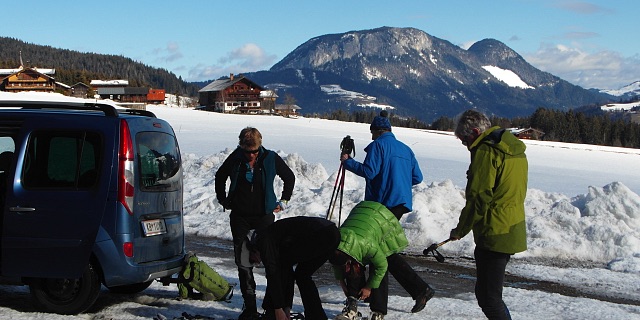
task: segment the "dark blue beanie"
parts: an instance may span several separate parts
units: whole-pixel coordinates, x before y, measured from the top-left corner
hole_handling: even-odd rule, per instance
[[[380,115],[375,117],[370,126],[370,130],[391,130],[391,126],[390,122],[388,118],[388,111],[384,110],[380,112]]]

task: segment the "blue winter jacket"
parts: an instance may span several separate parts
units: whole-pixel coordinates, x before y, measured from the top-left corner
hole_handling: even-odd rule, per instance
[[[412,211],[412,186],[418,184],[423,180],[423,176],[413,152],[408,146],[396,139],[392,132],[386,132],[372,142],[364,149],[367,154],[362,164],[351,158],[343,162],[344,168],[366,179],[365,201],[373,201],[381,203],[388,208],[392,208],[401,205]]]

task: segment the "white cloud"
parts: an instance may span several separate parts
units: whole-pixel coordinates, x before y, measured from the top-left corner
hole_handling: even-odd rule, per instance
[[[608,8],[602,7],[588,2],[582,1],[562,1],[554,5],[554,6],[574,13],[586,15],[593,14],[606,14],[613,13],[613,10]]]
[[[640,56],[624,57],[619,52],[603,50],[595,52],[588,52],[577,46],[543,44],[537,52],[523,54],[524,58],[536,68],[550,73],[574,84],[587,88],[616,89],[640,79]]]
[[[225,56],[219,59],[216,64],[210,65],[200,64],[193,66],[189,72],[190,81],[194,81],[216,79],[220,77],[231,73],[238,74],[246,72],[253,72],[266,69],[272,65],[276,59],[276,55],[268,55],[262,48],[255,44],[251,43],[247,43],[241,47],[228,52]]]
[[[184,56],[181,51],[178,43],[174,41],[171,41],[167,43],[166,47],[162,48],[157,48],[153,50],[153,54],[157,56],[160,61],[165,62],[173,62],[180,59]]]

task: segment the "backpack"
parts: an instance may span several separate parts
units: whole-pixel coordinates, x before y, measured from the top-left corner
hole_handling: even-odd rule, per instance
[[[181,271],[178,276],[179,280],[178,282],[179,298],[196,298],[205,300],[222,301],[230,301],[233,295],[233,285],[230,285],[227,280],[222,277],[212,268],[203,261],[199,260],[194,253],[188,253],[185,257],[185,262]],[[194,293],[195,288],[200,294]]]

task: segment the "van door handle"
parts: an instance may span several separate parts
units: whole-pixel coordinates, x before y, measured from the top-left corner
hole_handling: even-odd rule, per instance
[[[36,209],[31,207],[10,207],[9,210],[11,212],[31,212],[36,211]]]

